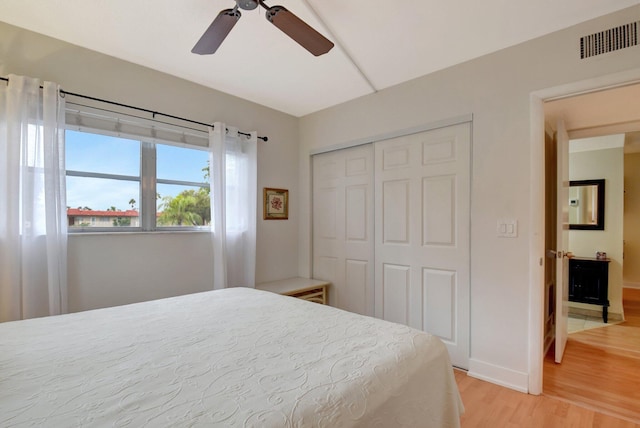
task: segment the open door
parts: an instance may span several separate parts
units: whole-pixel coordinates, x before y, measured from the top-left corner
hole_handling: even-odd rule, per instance
[[[559,120],[557,126],[556,146],[557,150],[557,202],[556,223],[557,227],[556,260],[556,301],[555,315],[556,319],[555,344],[555,363],[561,363],[567,340],[568,332],[568,267],[569,221],[568,214],[569,192],[569,138],[563,121]]]

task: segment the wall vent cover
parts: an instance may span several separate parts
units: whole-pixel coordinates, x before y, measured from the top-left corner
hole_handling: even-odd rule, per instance
[[[636,21],[631,23],[589,35],[580,38],[580,54],[582,59],[638,45],[638,27],[640,27],[640,21]]]

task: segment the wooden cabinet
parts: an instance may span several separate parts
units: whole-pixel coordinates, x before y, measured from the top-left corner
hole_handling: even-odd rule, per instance
[[[327,297],[329,282],[320,280],[295,277],[266,283],[258,284],[255,288],[263,290],[294,297],[326,305],[328,301]]]
[[[606,324],[607,318],[609,302],[608,297],[608,270],[610,259],[604,259],[602,260],[589,258],[571,258],[569,261],[569,301],[598,305],[603,306],[603,319]]]

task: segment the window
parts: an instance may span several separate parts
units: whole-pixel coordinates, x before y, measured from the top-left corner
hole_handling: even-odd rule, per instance
[[[208,151],[105,135],[97,133],[66,129],[67,212],[69,231],[98,231],[191,229],[210,225],[210,212],[208,174]]]
[[[172,226],[176,227],[193,226],[209,226],[211,217],[210,206],[210,188],[207,183],[209,178],[208,152],[202,150],[190,149],[167,145],[156,144],[156,168],[158,227]]]

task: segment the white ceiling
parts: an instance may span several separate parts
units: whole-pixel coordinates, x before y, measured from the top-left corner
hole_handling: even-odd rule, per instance
[[[545,120],[548,127],[555,131],[558,120],[563,120],[570,137],[577,140],[586,139],[598,141],[600,137],[609,137],[614,134],[623,134],[624,153],[635,153],[640,152],[640,83],[636,83],[564,98],[544,103]]]
[[[607,128],[603,134],[598,130],[616,125],[626,132],[630,130],[637,131],[640,126],[640,83],[636,83],[559,99],[545,103],[544,107],[546,123],[554,130],[557,120],[562,119],[566,128],[570,133],[577,134],[577,138],[611,134],[617,132],[609,132]]]
[[[637,4],[639,0],[439,0],[406,0],[401,2],[377,0],[284,0],[266,1],[268,5],[283,5],[334,42],[337,46],[326,55],[315,57],[299,46],[265,19],[263,9],[242,12],[242,17],[217,52],[210,56],[191,55],[190,50],[221,9],[232,8],[236,2],[229,0],[0,0],[0,21],[24,28],[176,76],[297,116],[302,116],[572,25]]]

